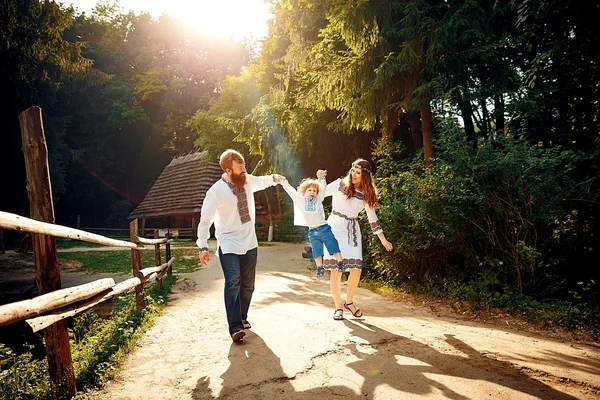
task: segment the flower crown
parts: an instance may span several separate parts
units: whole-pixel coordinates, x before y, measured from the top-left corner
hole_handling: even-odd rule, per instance
[[[371,169],[363,166],[357,163],[353,163],[352,166],[353,169],[360,169],[361,171],[365,171],[370,174],[371,174]]]

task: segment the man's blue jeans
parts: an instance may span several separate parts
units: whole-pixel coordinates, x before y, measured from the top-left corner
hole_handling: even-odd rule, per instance
[[[225,279],[224,294],[225,305],[230,335],[243,328],[242,320],[246,320],[254,289],[257,258],[257,248],[251,249],[244,255],[240,255],[229,253],[224,255],[219,247],[219,258]]]

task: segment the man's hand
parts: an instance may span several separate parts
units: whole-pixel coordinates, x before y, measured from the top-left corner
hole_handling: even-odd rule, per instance
[[[201,251],[199,254],[199,259],[202,265],[207,265],[210,259],[210,256],[208,251]]]
[[[325,170],[319,169],[316,174],[318,179],[325,177],[327,174],[327,170]]]

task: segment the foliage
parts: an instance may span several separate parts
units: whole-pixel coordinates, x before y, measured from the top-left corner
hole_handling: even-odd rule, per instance
[[[158,291],[155,286],[145,290],[146,309],[140,312],[137,311],[134,292],[130,291],[116,298],[114,314],[110,319],[101,319],[92,311],[84,313],[74,318],[69,332],[78,393],[76,397],[85,396],[85,393],[101,387],[107,380],[114,378],[126,354],[134,348],[140,337],[152,324],[154,319],[167,302],[167,296],[176,278],[164,277],[162,291]],[[0,399],[23,399],[38,400],[51,398],[51,387],[46,361],[33,359],[29,351],[18,356],[8,349],[0,347]]]
[[[80,44],[64,39],[64,32],[69,29],[73,21],[73,9],[65,8],[55,2],[31,0],[3,1],[0,6],[0,85],[2,92],[0,115],[4,125],[3,145],[0,150],[0,170],[10,171],[4,183],[7,187],[26,188],[21,182],[25,174],[21,149],[18,115],[30,106],[40,106],[43,111],[44,128],[49,154],[49,166],[54,196],[62,196],[66,190],[66,178],[69,153],[63,148],[69,122],[69,115],[65,113],[61,103],[64,97],[103,83],[107,78],[106,74],[93,68],[91,60],[82,56]],[[25,190],[17,191],[5,201],[17,210],[22,207],[19,203],[26,202]]]
[[[481,138],[474,147],[454,124],[445,123],[439,126],[445,134],[436,141],[439,156],[431,168],[424,170],[418,162],[396,163],[396,156],[399,148],[390,143],[382,143],[378,153],[378,183],[382,200],[379,215],[387,225],[386,230],[396,247],[393,254],[388,256],[382,252],[375,240],[370,248],[374,255],[374,267],[386,278],[399,281],[423,280],[426,273],[439,272],[446,274],[452,265],[460,265],[460,274],[465,279],[479,279],[483,273],[499,285],[516,285],[522,292],[535,293],[550,272],[545,270],[551,260],[541,257],[541,251],[553,245],[548,233],[565,219],[568,205],[565,199],[576,197],[579,187],[569,180],[567,175],[576,159],[574,154],[556,147],[548,149],[530,145],[523,139],[508,135],[486,140]]]

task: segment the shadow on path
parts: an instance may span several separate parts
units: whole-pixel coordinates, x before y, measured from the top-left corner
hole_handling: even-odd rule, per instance
[[[445,335],[445,341],[462,354],[446,354],[435,349],[430,346],[390,332],[361,320],[343,320],[354,336],[364,339],[375,351],[371,354],[366,354],[358,349],[359,344],[353,343],[344,346],[360,359],[347,365],[365,379],[362,388],[363,393],[374,394],[378,385],[389,385],[401,392],[420,394],[430,393],[436,389],[440,391],[446,399],[467,399],[482,396],[481,392],[461,395],[439,381],[453,382],[458,378],[491,383],[495,386],[506,388],[538,398],[565,399],[574,399],[576,398],[556,390],[535,379],[530,378],[502,362],[488,358],[452,335]],[[437,379],[439,376],[453,379]]]
[[[221,390],[214,394],[210,388],[217,386],[207,376],[198,380],[191,397],[196,400],[216,398],[241,399],[270,399],[358,398],[392,398],[403,392],[407,398],[432,396],[458,400],[476,398],[506,389],[533,397],[563,400],[576,398],[552,388],[515,370],[506,364],[486,357],[452,335],[446,335],[445,341],[456,350],[453,354],[446,354],[424,344],[390,332],[361,320],[344,320],[352,335],[358,339],[318,357],[318,367],[313,359],[312,369],[299,372],[296,376],[289,376],[284,372],[280,358],[273,352],[259,335],[249,332],[245,342],[231,345],[228,356],[230,366],[221,376]],[[463,385],[464,380],[479,381],[480,385]],[[295,389],[303,386],[307,389]]]
[[[228,354],[229,368],[221,375],[222,383],[222,388],[219,393],[213,393],[209,386],[209,377],[204,377],[198,380],[196,387],[192,394],[192,399],[199,400],[218,398],[237,399],[301,399],[330,398],[334,397],[345,398],[358,397],[354,391],[344,386],[323,386],[303,391],[298,391],[292,386],[291,381],[295,377],[288,377],[283,371],[280,358],[271,350],[260,336],[249,331],[244,343],[232,343]]]

